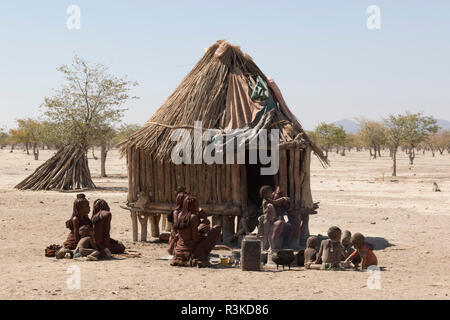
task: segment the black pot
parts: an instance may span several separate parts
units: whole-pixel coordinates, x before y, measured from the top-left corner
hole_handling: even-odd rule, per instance
[[[277,270],[280,264],[283,266],[283,271],[285,266],[289,266],[289,270],[290,269],[292,262],[295,260],[294,251],[290,249],[286,249],[282,250],[279,250],[273,253],[272,256],[272,260],[276,265],[277,263]]]

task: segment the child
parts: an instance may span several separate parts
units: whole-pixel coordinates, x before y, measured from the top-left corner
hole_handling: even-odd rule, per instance
[[[93,230],[91,226],[86,225],[79,228],[79,234],[81,238],[75,250],[65,249],[64,248],[58,251],[56,258],[59,259],[64,258],[68,252],[72,258],[87,257],[87,260],[92,261],[97,261],[100,257],[101,253],[97,249],[93,234]]]
[[[351,238],[351,242],[356,250],[348,256],[345,262],[347,264],[354,261],[354,259],[360,257],[361,261],[362,269],[367,269],[369,266],[378,264],[377,258],[373,252],[373,247],[365,242],[365,237],[360,233],[355,233]]]
[[[328,229],[327,235],[328,234],[329,239],[322,241],[317,257],[315,262],[308,267],[311,269],[322,269],[327,270],[340,267],[340,262],[343,250],[342,246],[340,242],[342,231],[337,226],[333,226]]]
[[[348,257],[348,256],[354,252],[354,249],[352,248],[351,237],[352,235],[350,231],[346,230],[345,230],[342,237],[341,242],[341,244],[343,248],[342,261],[345,261]]]
[[[305,268],[309,268],[310,265],[314,263],[317,257],[317,252],[316,248],[318,244],[318,237],[316,236],[310,236],[307,240],[306,244],[306,248],[304,252],[304,264]]]

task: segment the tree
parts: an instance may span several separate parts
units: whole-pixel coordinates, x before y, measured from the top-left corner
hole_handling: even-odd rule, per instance
[[[333,124],[329,124],[322,122],[316,128],[312,135],[312,139],[325,151],[325,157],[328,158],[328,154],[329,150],[333,147],[337,147],[338,148],[345,145],[346,141],[346,134],[344,129]]]
[[[384,121],[385,125],[387,129],[386,132],[386,136],[387,142],[390,147],[391,151],[391,155],[393,160],[393,171],[392,176],[397,176],[397,152],[399,147],[404,140],[405,132],[404,134],[405,128],[405,117],[401,115],[396,115],[390,114]]]
[[[130,99],[136,99],[128,94],[131,88],[138,83],[126,80],[126,76],[122,77],[117,77],[109,73],[108,68],[101,64],[91,64],[82,58],[75,57],[71,66],[65,65],[59,67],[58,71],[62,72],[66,81],[62,88],[56,91],[54,96],[45,98],[42,106],[46,117],[61,128],[58,131],[64,144],[76,144],[87,150],[90,145],[98,139],[105,127],[111,127],[120,121],[125,110],[123,104]]]
[[[425,116],[421,113],[414,114],[407,112],[404,116],[404,142],[408,148],[408,152],[410,163],[412,166],[415,158],[415,149],[419,144],[423,142],[432,134],[437,133],[439,127],[437,126],[436,121],[433,117],[429,116]]]
[[[430,149],[431,150],[433,158],[435,155],[435,151],[438,150],[441,155],[442,155],[445,150],[447,146],[447,142],[445,133],[444,132],[440,132],[438,133],[434,133],[428,136],[426,140],[422,144]]]
[[[25,119],[20,119],[16,120],[18,125],[17,129],[10,129],[11,140],[13,144],[22,144],[26,147],[27,154],[31,154],[29,152],[30,146],[32,147],[35,160],[39,160],[39,144],[41,143],[42,139],[43,126],[41,122],[30,118]]]
[[[10,139],[9,135],[2,127],[0,130],[0,149],[2,149],[9,143],[9,139]]]
[[[368,120],[360,117],[359,122],[360,129],[358,133],[365,147],[369,148],[370,154],[375,160],[377,157],[377,153],[381,158],[381,147],[386,144],[386,130],[382,123]],[[372,148],[374,152],[372,153]]]
[[[120,143],[121,142],[126,140],[136,132],[141,126],[137,124],[123,124],[118,128],[115,136],[113,139],[113,144],[116,145]]]
[[[87,152],[91,144],[100,140],[106,129],[112,127],[121,120],[126,109],[122,106],[129,100],[136,98],[129,95],[130,89],[138,84],[127,80],[126,76],[118,77],[111,74],[106,66],[99,64],[92,64],[83,59],[75,57],[71,65],[64,65],[56,69],[64,75],[65,83],[50,97],[46,97],[41,107],[47,120],[54,125],[55,140],[61,143],[61,148],[57,155],[61,162],[55,162],[55,158],[50,159],[43,168],[38,168],[35,174],[45,176],[28,179],[29,183],[20,184],[21,189],[29,189],[34,188],[36,181],[43,179],[49,183],[39,184],[45,188],[57,188],[70,189],[95,187],[92,181],[88,165]],[[60,164],[64,159],[69,159],[70,163],[63,163],[50,172],[46,171],[48,165],[53,167],[55,163]],[[81,153],[69,158],[63,152],[76,152]],[[63,178],[65,183],[60,183]]]
[[[336,127],[338,126],[335,126],[333,134],[334,138],[334,145],[336,148],[337,153],[339,153],[339,150],[341,150],[341,155],[345,156],[345,149],[348,139],[348,137],[345,131],[342,126]]]
[[[96,145],[100,145],[101,150],[101,154],[100,158],[101,162],[101,177],[107,177],[106,170],[106,163],[107,155],[109,151],[113,146],[113,140],[117,133],[115,129],[111,127],[104,127],[98,132],[99,134],[96,141],[95,142]]]

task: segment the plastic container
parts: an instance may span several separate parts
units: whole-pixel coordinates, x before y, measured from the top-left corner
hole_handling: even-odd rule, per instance
[[[241,269],[244,271],[260,271],[261,261],[261,241],[255,236],[246,236],[242,242],[241,257]]]

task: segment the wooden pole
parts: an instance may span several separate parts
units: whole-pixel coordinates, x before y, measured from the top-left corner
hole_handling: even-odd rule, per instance
[[[294,156],[294,176],[295,187],[294,208],[296,209],[300,209],[301,205],[301,175],[300,171],[301,163],[301,150],[299,149],[295,149]]]
[[[279,152],[279,181],[280,189],[283,195],[286,196],[288,195],[288,187],[287,182],[288,184],[287,173],[287,160],[286,149],[280,149]]]
[[[137,213],[132,211],[130,212],[132,224],[132,237],[134,242],[136,242],[138,239],[138,224]]]
[[[288,175],[289,181],[289,195],[291,202],[291,208],[294,208],[295,202],[295,171],[294,173],[295,164],[294,166],[295,160],[294,149],[289,149],[289,177]]]
[[[141,226],[141,240],[142,242],[146,242],[147,240],[147,231],[148,219],[148,215],[144,214],[141,215],[139,214],[137,215]]]

